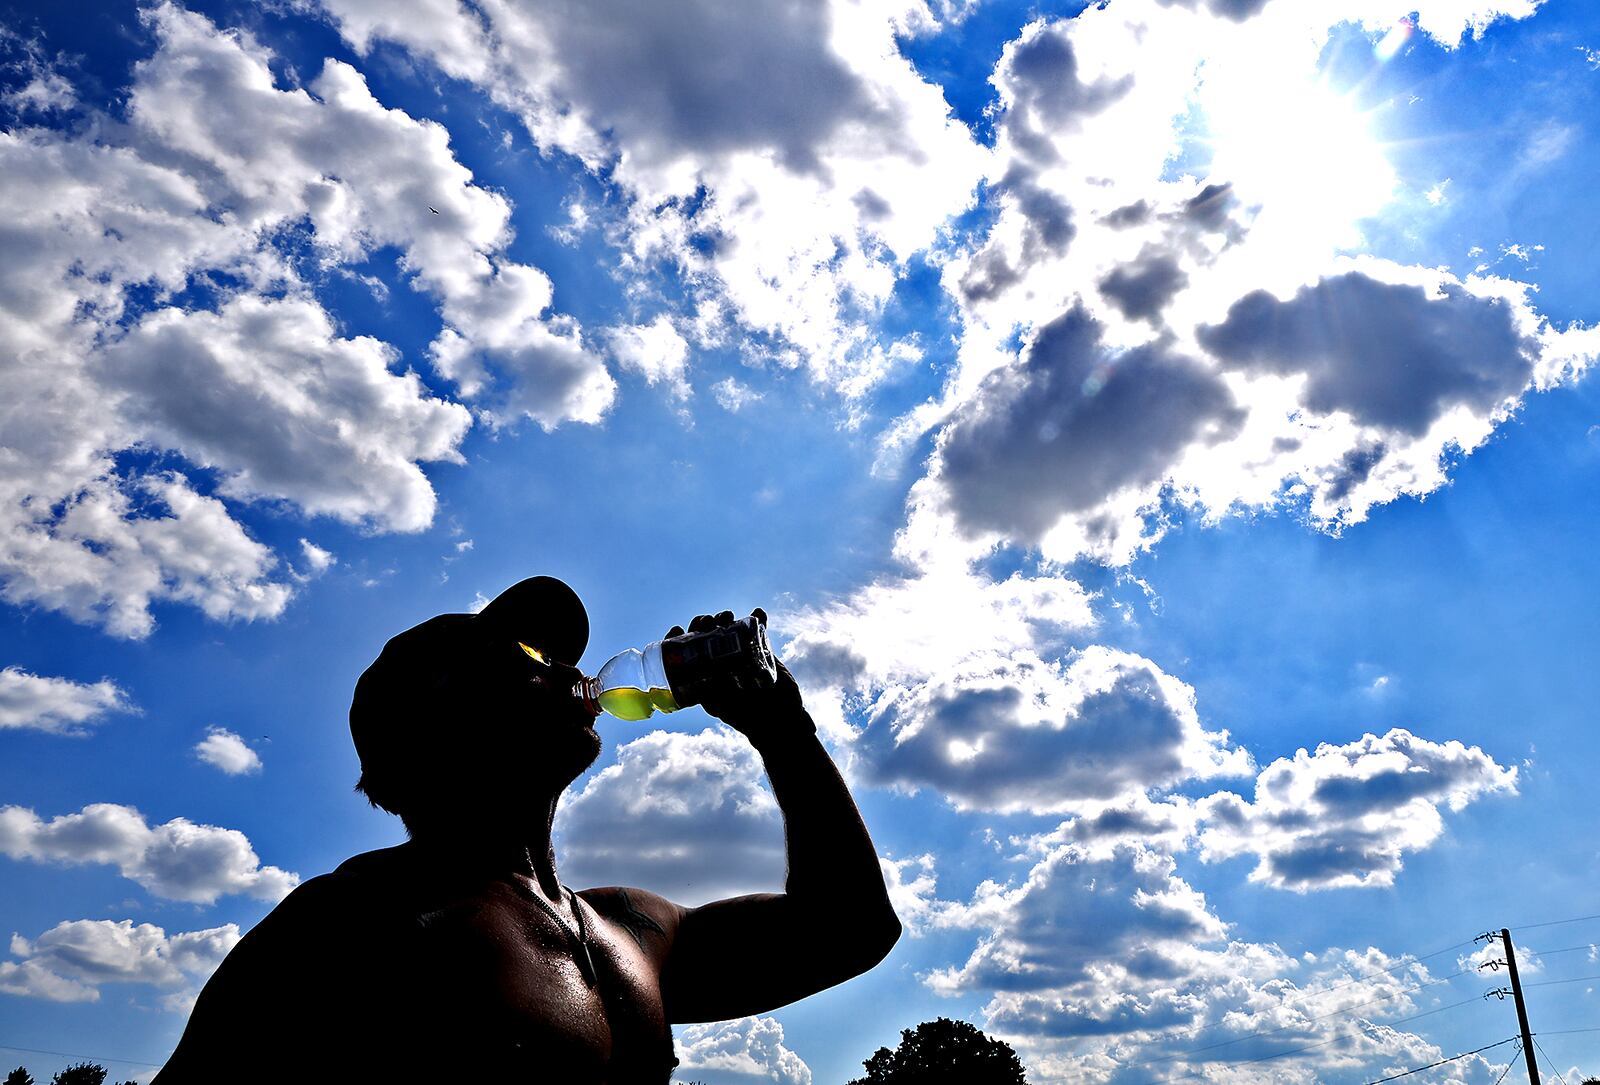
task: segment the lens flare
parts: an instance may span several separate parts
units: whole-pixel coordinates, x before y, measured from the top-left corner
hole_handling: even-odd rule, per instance
[[[544,654],[538,650],[522,642],[518,642],[520,647],[529,657],[542,664],[549,663]]]
[[[1408,16],[1399,20],[1374,47],[1374,55],[1381,62],[1388,62],[1399,54],[1414,32],[1414,24]]]

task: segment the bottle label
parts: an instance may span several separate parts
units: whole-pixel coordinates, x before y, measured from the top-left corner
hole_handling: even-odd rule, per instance
[[[752,616],[725,627],[678,636],[661,642],[662,658],[670,686],[669,695],[680,708],[701,703],[705,697],[725,691],[748,691],[769,688],[776,682],[776,664],[764,626]]]

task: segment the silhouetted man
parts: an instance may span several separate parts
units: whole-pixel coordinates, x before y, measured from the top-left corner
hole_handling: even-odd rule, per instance
[[[537,576],[507,590],[478,615],[442,615],[394,637],[356,685],[350,725],[363,770],[358,790],[405,821],[408,843],[355,857],[299,887],[240,942],[202,991],[182,1040],[155,1085],[273,1081],[666,1083],[675,1064],[669,1024],[736,1018],[782,1006],[864,972],[884,957],[900,935],[872,844],[849,793],[816,736],[793,678],[780,664],[777,687],[706,703],[706,709],[747,736],[762,757],[785,823],[788,860],[786,892],[732,898],[688,909],[647,891],[614,887],[572,892],[559,881],[550,834],[558,797],[601,751],[590,714],[571,693],[589,630],[578,596],[559,580]],[[732,621],[726,613],[694,618],[691,632]],[[548,662],[534,661],[518,643],[538,648]]]

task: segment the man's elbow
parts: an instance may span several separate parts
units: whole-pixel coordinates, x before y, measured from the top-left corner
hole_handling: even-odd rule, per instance
[[[903,931],[902,924],[892,910],[886,908],[871,921],[864,922],[858,932],[858,937],[853,940],[851,959],[854,974],[859,975],[875,967],[887,957],[897,943]]]

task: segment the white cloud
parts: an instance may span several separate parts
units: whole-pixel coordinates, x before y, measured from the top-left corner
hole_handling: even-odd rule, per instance
[[[961,808],[1042,814],[1076,809],[1083,804],[1222,775],[1240,775],[1254,768],[1248,754],[1229,745],[1226,732],[1207,732],[1198,719],[1192,690],[1141,657],[1098,646],[1079,651],[1066,663],[1050,663],[1024,653],[971,664],[910,689],[886,692],[873,705],[865,732],[850,748],[867,780],[912,790],[927,787]]]
[[[0,806],[0,853],[13,859],[68,864],[100,863],[116,866],[121,873],[157,896],[208,905],[224,894],[245,894],[276,903],[300,881],[297,874],[272,866],[263,866],[246,836],[239,831],[177,819],[152,827],[136,809],[120,804],[98,803],[85,806],[82,811],[43,820],[33,810],[17,806]]]
[[[262,768],[261,758],[239,735],[225,728],[212,726],[208,730],[207,737],[195,745],[194,752],[201,761],[214,767],[228,775],[258,774]]]
[[[1380,737],[1369,734],[1347,745],[1320,744],[1313,753],[1300,748],[1292,759],[1279,759],[1260,771],[1252,802],[1225,791],[1200,800],[1199,811],[1205,826],[1199,838],[1202,857],[1210,861],[1251,854],[1259,860],[1250,880],[1300,892],[1339,886],[1386,886],[1392,884],[1406,854],[1430,846],[1444,831],[1441,806],[1455,812],[1486,795],[1516,792],[1517,768],[1503,768],[1480,749],[1454,741],[1435,743],[1397,728]]]
[[[1363,247],[1361,219],[1384,212],[1400,190],[1366,114],[1328,88],[1317,67],[1334,27],[1353,21],[1375,32],[1391,27],[1393,12],[1366,0],[1319,6],[1272,2],[1242,24],[1200,8],[1132,0],[1026,26],[997,64],[996,152],[987,174],[997,216],[993,226],[945,263],[944,283],[963,315],[958,364],[941,399],[914,409],[886,438],[889,452],[932,430],[939,442],[920,501],[982,544],[1022,542],[1063,563],[1081,556],[1122,564],[1160,538],[1177,511],[1207,523],[1238,512],[1288,507],[1333,530],[1361,521],[1375,505],[1439,488],[1451,457],[1476,449],[1519,402],[1550,343],[1522,285],[1336,255]],[[1300,346],[1275,339],[1252,362],[1212,357],[1255,307],[1321,327]],[[1435,4],[1418,14],[1420,28],[1448,46],[1501,16],[1525,17],[1536,4]],[[1334,347],[1381,328],[1410,336],[1407,353],[1428,363],[1403,381],[1393,380],[1396,355]],[[1205,142],[1205,174],[1171,176],[1194,139]]]
[[[302,537],[300,543],[305,570],[301,575],[305,580],[319,576],[337,564],[337,558],[332,552],[317,545]]]
[[[437,500],[420,464],[457,461],[469,411],[431,395],[385,343],[340,335],[302,275],[338,274],[390,247],[413,286],[437,303],[443,326],[429,356],[497,424],[529,416],[547,429],[568,420],[596,421],[611,402],[615,385],[572,319],[551,312],[552,288],[544,273],[508,258],[510,206],[454,159],[444,128],[381,106],[353,67],[330,60],[306,90],[277,85],[267,51],[248,34],[221,31],[204,17],[162,4],[144,12],[156,49],[134,67],[125,122],[54,131],[20,128],[0,134],[0,161],[17,257],[0,270],[0,431],[0,577],[7,602],[53,608],[122,636],[143,637],[153,628],[152,604],[177,601],[226,619],[275,618],[304,577],[249,535],[226,503],[273,501],[383,531],[417,531],[431,523]],[[182,456],[161,474],[126,467],[117,454],[135,447]],[[198,492],[190,467],[212,468],[216,493]]]
[[[658,9],[607,2],[572,6],[492,0],[471,7],[432,0],[377,5],[365,0],[323,0],[323,6],[358,52],[387,39],[480,86],[518,115],[543,151],[567,151],[617,184],[628,198],[621,214],[627,270],[659,261],[675,267],[704,313],[726,310],[743,329],[704,325],[718,340],[748,329],[776,337],[771,350],[753,349],[785,366],[800,366],[847,396],[860,395],[899,364],[872,336],[868,322],[894,290],[897,263],[935,242],[940,226],[969,202],[985,153],[950,113],[939,88],[923,80],[899,51],[895,34],[930,29],[934,18],[920,2],[884,6],[689,3]],[[612,32],[624,20],[629,34]]]
[[[101,354],[97,367],[101,387],[121,396],[123,417],[162,447],[180,448],[198,465],[223,471],[222,494],[239,500],[287,496],[307,511],[388,530],[419,531],[432,522],[437,500],[417,461],[461,461],[455,449],[471,421],[464,408],[429,397],[415,374],[393,375],[394,350],[373,338],[338,338],[329,315],[310,299],[275,300],[245,296],[226,301],[218,312],[157,311]]]
[[[687,378],[688,344],[664,313],[648,324],[624,325],[607,329],[605,336],[613,356],[624,368],[642,375],[650,386],[662,384],[673,398],[681,400],[692,394]]]
[[[83,734],[87,728],[109,714],[137,711],[123,690],[108,678],[92,683],[81,683],[65,678],[35,675],[14,665],[0,670],[0,729],[34,729],[56,734]]]
[[[936,860],[932,853],[898,860],[881,857],[879,861],[891,905],[907,934],[917,937],[925,932],[938,906],[936,894]]]
[[[582,886],[637,885],[689,906],[742,893],[782,891],[785,859],[782,825],[776,803],[764,784],[760,758],[741,735],[720,726],[695,735],[656,731],[618,747],[617,762],[594,775],[562,806],[558,821],[564,877]]]
[[[715,383],[712,387],[712,393],[719,405],[730,412],[737,412],[754,402],[760,401],[763,397],[761,393],[739,382],[734,377],[729,377]]]
[[[676,1031],[676,1048],[679,1061],[678,1074],[690,1074],[710,1085],[810,1085],[813,1075],[805,1062],[784,1044],[785,1037],[782,1025],[771,1017],[746,1017],[738,1020],[681,1026]]]
[[[0,962],[0,991],[54,1001],[99,1001],[99,986],[109,983],[141,983],[169,989],[205,981],[241,937],[238,925],[230,923],[216,928],[167,935],[163,928],[147,923],[134,924],[131,920],[78,920],[62,922],[32,940],[13,934],[9,951],[21,960]],[[183,998],[163,1000],[165,1009],[179,1008]]]

